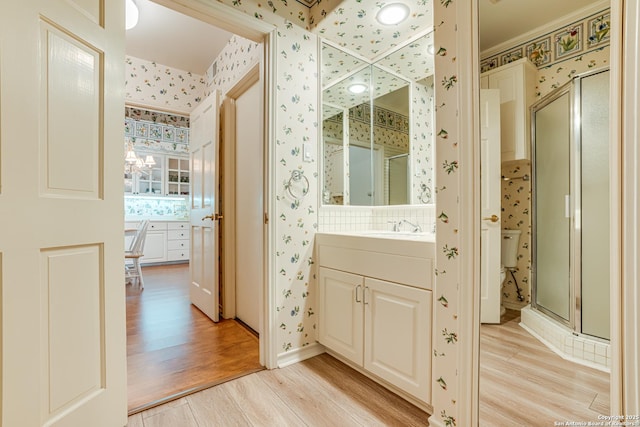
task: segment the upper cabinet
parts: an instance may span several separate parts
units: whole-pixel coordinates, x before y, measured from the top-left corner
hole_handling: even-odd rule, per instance
[[[499,89],[501,105],[501,160],[530,159],[530,119],[529,108],[535,101],[535,90],[536,68],[525,58],[486,72],[481,75],[481,89]]]
[[[189,157],[168,155],[139,151],[138,156],[146,160],[150,155],[155,164],[148,166],[143,166],[134,170],[125,168],[124,179],[124,186],[125,194],[165,196],[174,195],[189,195]]]

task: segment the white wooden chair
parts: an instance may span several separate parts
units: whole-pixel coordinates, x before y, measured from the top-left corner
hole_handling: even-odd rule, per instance
[[[126,283],[133,283],[134,279],[140,290],[144,289],[144,285],[140,262],[140,258],[144,256],[143,252],[147,231],[149,224],[149,220],[143,220],[140,224],[128,250],[125,250],[125,275]]]

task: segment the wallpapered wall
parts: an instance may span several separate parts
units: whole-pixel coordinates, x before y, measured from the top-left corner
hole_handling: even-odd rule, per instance
[[[435,97],[433,75],[423,81],[413,85],[412,106],[412,115],[411,119],[412,125],[411,152],[413,183],[411,204],[433,203],[434,163],[434,146],[433,142],[434,134],[433,130]]]
[[[130,56],[126,56],[125,61],[126,76],[125,81],[125,100],[147,106],[162,109],[168,109],[187,114],[201,101],[206,84],[204,77],[187,71],[181,70]]]
[[[205,76],[207,88],[204,95],[207,96],[214,90],[218,88],[223,96],[230,90],[240,77],[254,65],[258,63],[262,60],[263,54],[262,44],[251,41],[234,34],[216,59],[212,63],[209,67]]]

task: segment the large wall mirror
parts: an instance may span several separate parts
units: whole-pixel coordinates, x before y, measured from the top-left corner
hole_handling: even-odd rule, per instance
[[[322,202],[328,205],[352,205],[356,206],[433,204],[433,136],[434,108],[433,59],[433,36],[431,32],[380,56],[373,64],[328,42],[322,42],[322,155],[323,159]]]

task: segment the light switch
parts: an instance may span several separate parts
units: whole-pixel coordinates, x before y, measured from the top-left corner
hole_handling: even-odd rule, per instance
[[[304,162],[311,162],[314,160],[313,157],[313,151],[310,143],[303,143],[302,149],[303,159]]]

